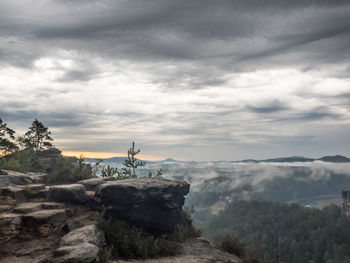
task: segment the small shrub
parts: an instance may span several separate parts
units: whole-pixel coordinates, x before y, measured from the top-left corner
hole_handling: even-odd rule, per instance
[[[181,222],[177,227],[176,231],[170,235],[169,234],[169,239],[173,241],[179,242],[183,242],[188,239],[200,237],[202,233],[200,229],[192,224],[192,221],[187,213],[183,212],[182,218]]]
[[[227,252],[231,254],[233,254],[241,258],[245,257],[247,248],[246,244],[242,242],[238,239],[229,235],[226,235],[222,236],[218,236],[216,237],[214,242],[216,248],[222,251]]]
[[[258,252],[249,248],[245,243],[241,241],[237,238],[229,235],[224,235],[222,236],[217,236],[215,239],[214,243],[216,248],[222,251],[235,255],[240,258],[242,259],[242,263],[264,263],[264,262],[261,258]]]
[[[104,219],[102,215],[98,221],[98,227],[104,231],[106,235],[106,241],[109,248],[112,248],[110,253],[113,258],[117,259],[122,258],[126,259],[133,258],[140,258],[142,259],[159,257],[164,256],[175,256],[179,251],[181,247],[177,244],[168,240],[165,236],[156,237],[145,233],[140,229],[127,225],[124,221],[108,219]]]
[[[73,183],[81,180],[88,179],[93,177],[92,172],[92,168],[90,164],[86,164],[82,155],[79,159],[75,157],[60,157],[52,160],[50,171],[48,175],[48,184],[65,183]]]
[[[9,170],[17,171],[21,171],[21,165],[17,159],[11,158],[7,160],[4,158],[3,158],[0,165],[2,169]]]

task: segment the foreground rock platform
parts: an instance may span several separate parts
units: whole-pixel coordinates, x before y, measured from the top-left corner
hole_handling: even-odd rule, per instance
[[[24,174],[5,170],[0,176],[0,188],[2,192],[0,198],[0,220],[3,226],[0,236],[0,263],[99,263],[105,244],[104,233],[96,227],[97,217],[105,210],[105,216],[126,221],[130,225],[138,227],[155,235],[174,232],[179,224],[191,219],[184,217],[182,208],[184,204],[185,196],[189,191],[190,185],[186,183],[154,178],[141,178],[118,181],[111,177],[105,178],[95,178],[81,181],[75,184],[59,185],[50,186],[46,185],[46,176],[42,174]],[[186,241],[182,245],[182,254],[174,257],[169,257],[139,261],[134,260],[117,262],[158,262],[162,263],[189,262],[217,262],[240,263],[239,259],[231,255],[219,251],[211,247],[209,242],[200,239]]]

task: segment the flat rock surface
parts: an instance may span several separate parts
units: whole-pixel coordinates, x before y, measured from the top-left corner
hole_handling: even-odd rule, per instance
[[[95,191],[97,186],[104,183],[108,181],[115,181],[115,178],[112,176],[108,176],[110,177],[104,177],[88,179],[79,181],[78,183],[84,185],[85,189],[89,191]]]
[[[210,243],[206,240],[202,239],[196,239],[187,241],[183,245],[183,253],[180,255],[172,257],[167,257],[154,259],[140,260],[123,260],[113,261],[110,263],[128,263],[132,262],[145,263],[215,263],[241,263],[241,260],[237,257],[233,255],[226,253],[211,247]]]
[[[124,203],[126,204],[143,202],[149,200],[147,198],[151,197],[153,199],[161,201],[169,208],[179,207],[178,206],[182,207],[185,195],[189,193],[189,184],[185,182],[179,182],[170,180],[153,178],[137,178],[135,179],[129,179],[117,181],[107,182],[97,187],[96,196],[100,199],[102,203],[110,204],[117,203],[119,204]]]
[[[24,203],[20,204],[13,209],[13,213],[18,213],[25,214],[35,212],[44,209],[48,209],[46,210],[53,209],[59,209],[63,208],[63,204],[52,202],[31,202],[27,203]]]

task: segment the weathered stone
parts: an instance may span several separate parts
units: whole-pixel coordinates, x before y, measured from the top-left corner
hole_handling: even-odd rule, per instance
[[[18,236],[19,236],[21,224],[22,222],[22,215],[16,214],[7,213],[4,213],[0,214],[0,220],[3,225],[1,231],[0,239],[0,243],[2,242],[6,242]]]
[[[95,191],[97,186],[102,184],[108,181],[115,181],[115,178],[112,176],[108,176],[110,177],[104,177],[88,179],[79,181],[78,183],[84,185],[85,189],[88,191]]]
[[[107,182],[97,187],[96,198],[100,203],[106,207],[106,216],[110,216],[115,219],[125,220],[134,225],[153,232],[171,232],[175,230],[176,225],[180,224],[182,208],[184,201],[184,197],[189,191],[189,185],[185,182],[178,182],[169,180],[152,178],[138,178],[111,182]]]
[[[51,186],[50,189],[49,197],[52,201],[74,203],[79,204],[87,202],[87,198],[84,186],[80,184],[70,184],[72,185],[67,185]]]
[[[104,232],[96,227],[95,225],[90,225],[79,228],[78,228],[70,232],[61,238],[60,245],[61,246],[72,246],[84,243],[89,243],[101,248],[104,244]]]
[[[47,174],[37,173],[23,173],[14,171],[4,170],[3,169],[3,173],[0,178],[0,187],[4,187],[14,185],[38,184],[42,184],[46,182],[47,178]]]
[[[52,260],[52,263],[94,263],[98,262],[99,248],[96,246],[89,243],[84,243],[73,246],[64,246],[59,248],[54,251],[54,256]]]

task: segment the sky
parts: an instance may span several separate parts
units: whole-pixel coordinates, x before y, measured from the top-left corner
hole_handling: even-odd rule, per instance
[[[21,136],[36,117],[50,128],[56,146],[65,153],[83,153],[88,156],[118,156],[126,152],[133,140],[147,159],[161,159],[169,157],[182,160],[236,160],[250,158],[260,159],[281,156],[302,156],[317,157],[336,154],[350,155],[350,0],[284,0],[131,0],[0,0],[0,118]]]

